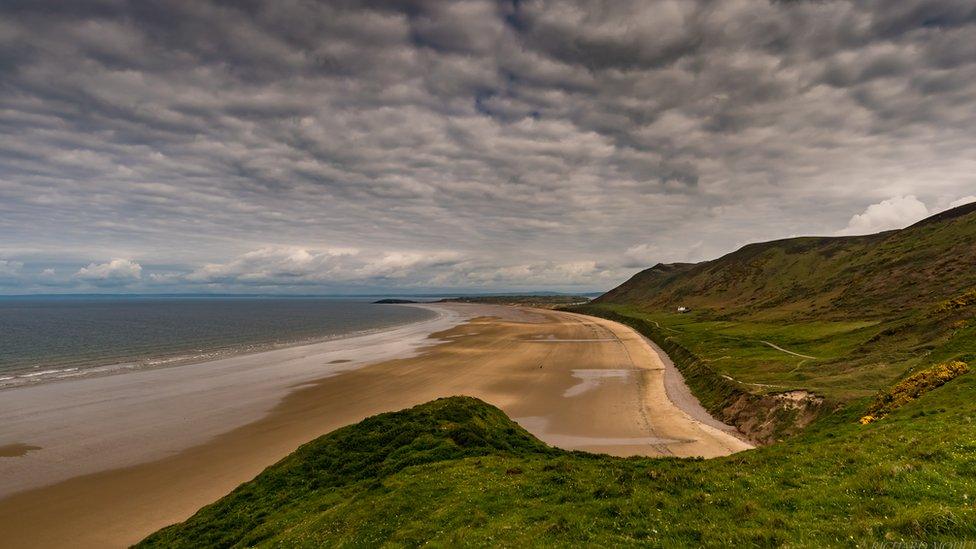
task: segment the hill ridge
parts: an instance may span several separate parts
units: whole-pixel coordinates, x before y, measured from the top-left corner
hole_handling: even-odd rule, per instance
[[[847,236],[807,236],[751,243],[716,259],[693,264],[659,264],[639,272],[622,284],[594,300],[598,303],[625,303],[653,309],[673,309],[679,306],[702,308],[722,313],[752,314],[779,310],[782,314],[800,316],[861,315],[866,316],[889,315],[892,311],[903,312],[955,296],[976,285],[976,271],[961,267],[976,263],[976,202],[939,213],[906,228],[867,235]]]

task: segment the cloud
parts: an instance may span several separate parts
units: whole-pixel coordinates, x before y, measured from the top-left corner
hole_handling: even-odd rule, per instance
[[[230,280],[258,281],[276,279],[296,279],[322,268],[329,260],[337,255],[329,251],[310,252],[306,249],[294,247],[286,247],[280,248],[269,247],[249,252],[227,263],[209,263],[187,275],[186,280],[204,282],[216,282]]]
[[[463,258],[459,253],[449,252],[386,252],[379,257],[368,261],[352,273],[355,278],[363,277],[367,279],[380,277],[385,278],[406,278],[417,271],[423,269],[436,269],[453,267]]]
[[[0,277],[11,277],[19,275],[23,266],[23,262],[1,259],[0,260]]]
[[[861,207],[897,196],[939,206],[972,192],[976,144],[976,21],[963,1],[933,0],[893,8],[891,2],[644,1],[461,1],[220,2],[215,0],[77,3],[38,0],[0,3],[0,231],[4,258],[23,262],[32,274],[53,263],[68,274],[101,257],[139,257],[146,271],[130,288],[209,289],[267,284],[299,291],[361,279],[393,287],[431,284],[512,285],[518,271],[540,287],[573,281],[581,289],[607,288],[651,261],[711,258],[746,242],[837,230]],[[874,227],[873,214],[856,223]]]
[[[299,282],[310,277],[323,277],[335,268],[335,260],[347,255],[355,255],[356,251],[310,250],[294,247],[267,247],[246,253],[239,257],[226,263],[210,263],[186,275],[185,279],[192,282],[212,282],[232,281],[255,283],[279,281]]]
[[[141,279],[142,269],[140,264],[127,259],[116,258],[106,263],[97,264],[92,262],[87,266],[80,269],[74,274],[74,278],[101,286],[107,286],[124,285]]]
[[[15,288],[22,284],[23,276],[23,262],[4,259],[0,259],[0,287],[7,288]]]
[[[574,288],[596,283],[607,284],[623,274],[619,268],[600,264],[593,260],[549,261],[501,265],[497,261],[451,251],[420,252],[311,249],[273,246],[248,252],[226,263],[208,264],[189,273],[155,273],[150,275],[151,282],[162,285],[219,285],[225,288],[304,288],[308,291],[327,288],[364,291],[393,285],[397,288],[417,291],[424,288],[445,290],[506,288],[517,289]]]
[[[294,247],[265,247],[244,254],[226,263],[210,263],[179,278],[185,281],[195,283],[232,283],[275,286],[286,285],[319,285],[333,283],[349,283],[368,284],[387,279],[408,279],[426,269],[449,267],[461,257],[453,252],[364,252],[354,249],[309,249]],[[174,282],[173,276],[158,276],[155,280],[161,282]]]
[[[628,248],[624,253],[624,257],[628,260],[625,267],[642,267],[655,264],[660,261],[662,253],[658,247],[652,244],[643,243]]]
[[[948,207],[949,209],[965,205],[976,202],[976,195],[967,195],[969,196],[962,197],[951,202]]]
[[[891,229],[903,228],[916,222],[928,216],[930,212],[926,205],[913,195],[907,195],[884,200],[879,203],[868,206],[863,213],[854,215],[850,220],[846,228],[838,232],[839,235],[854,235],[875,233]]]

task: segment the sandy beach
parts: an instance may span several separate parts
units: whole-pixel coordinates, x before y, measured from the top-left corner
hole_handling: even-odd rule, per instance
[[[560,312],[460,304],[438,307],[439,318],[381,333],[224,359],[210,363],[51,384],[5,392],[0,399],[0,421],[4,425],[0,446],[0,527],[5,547],[115,547],[130,544],[163,526],[182,520],[311,439],[374,414],[396,410],[444,396],[471,395],[496,405],[544,441],[559,447],[620,455],[718,456],[750,448],[731,429],[704,415],[663,354],[630,328],[606,320]]]

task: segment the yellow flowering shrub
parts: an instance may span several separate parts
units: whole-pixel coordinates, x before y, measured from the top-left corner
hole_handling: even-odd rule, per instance
[[[968,366],[965,362],[957,361],[952,361],[937,365],[914,374],[894,385],[891,389],[880,393],[866,415],[860,419],[860,424],[865,425],[882,418],[894,410],[918,398],[923,394],[944,384],[968,371]]]
[[[976,304],[976,289],[971,289],[965,293],[949,300],[942,302],[939,308],[942,312],[948,312],[967,307]]]

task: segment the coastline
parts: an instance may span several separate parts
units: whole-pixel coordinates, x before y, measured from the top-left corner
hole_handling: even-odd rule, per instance
[[[129,460],[130,465],[103,467],[92,473],[66,476],[59,482],[21,491],[0,499],[0,528],[9,547],[51,546],[98,547],[125,546],[166,525],[186,519],[198,509],[224,495],[303,444],[323,434],[378,413],[401,409],[445,396],[470,395],[495,405],[544,441],[564,448],[624,456],[719,456],[750,447],[731,435],[696,421],[667,398],[660,358],[633,330],[598,318],[559,312],[495,306],[452,304],[453,319],[444,330],[425,334],[418,345],[392,359],[357,367],[341,362],[323,375],[322,357],[316,362],[318,378],[279,384],[281,396],[265,400],[266,410],[252,405],[248,418],[234,411],[237,428],[217,430],[188,448],[185,430],[201,431],[212,416],[225,416],[234,401],[265,395],[269,389],[238,380],[229,390],[206,392],[204,413],[181,409],[175,436],[183,436],[183,449],[155,453],[156,459]],[[119,440],[90,451],[99,458],[156,441],[175,419],[164,413],[163,423],[119,446]],[[0,462],[27,464],[50,448],[41,448]],[[280,351],[307,358],[305,346]],[[106,406],[115,415],[128,404],[115,401]],[[137,373],[92,380],[134,379]],[[361,346],[345,351],[358,355],[371,350]],[[159,388],[151,384],[142,386],[142,393]],[[18,475],[8,468],[0,479]],[[212,363],[196,372],[215,371]],[[150,415],[159,418],[160,410],[151,407]],[[195,383],[208,385],[208,379],[197,377]],[[333,353],[328,361],[343,360]]]
[[[0,392],[23,388],[42,384],[123,374],[140,371],[200,364],[241,356],[301,346],[310,345],[386,332],[410,325],[436,320],[436,316],[430,319],[424,319],[357,331],[273,342],[261,342],[230,344],[192,353],[188,351],[155,354],[136,359],[81,366],[61,364],[51,364],[39,367],[0,372]],[[432,311],[439,316],[444,311],[425,303],[397,304],[397,305],[420,308]]]
[[[239,353],[213,360],[119,372],[8,388],[0,392],[0,424],[4,425],[0,445],[30,448],[13,459],[0,459],[0,498],[82,475],[134,465],[173,454],[263,417],[299,386],[377,362],[414,356],[427,346],[438,342],[429,336],[463,322],[469,314],[456,308],[420,305],[436,313],[435,318],[311,343],[291,345],[250,353]]]

